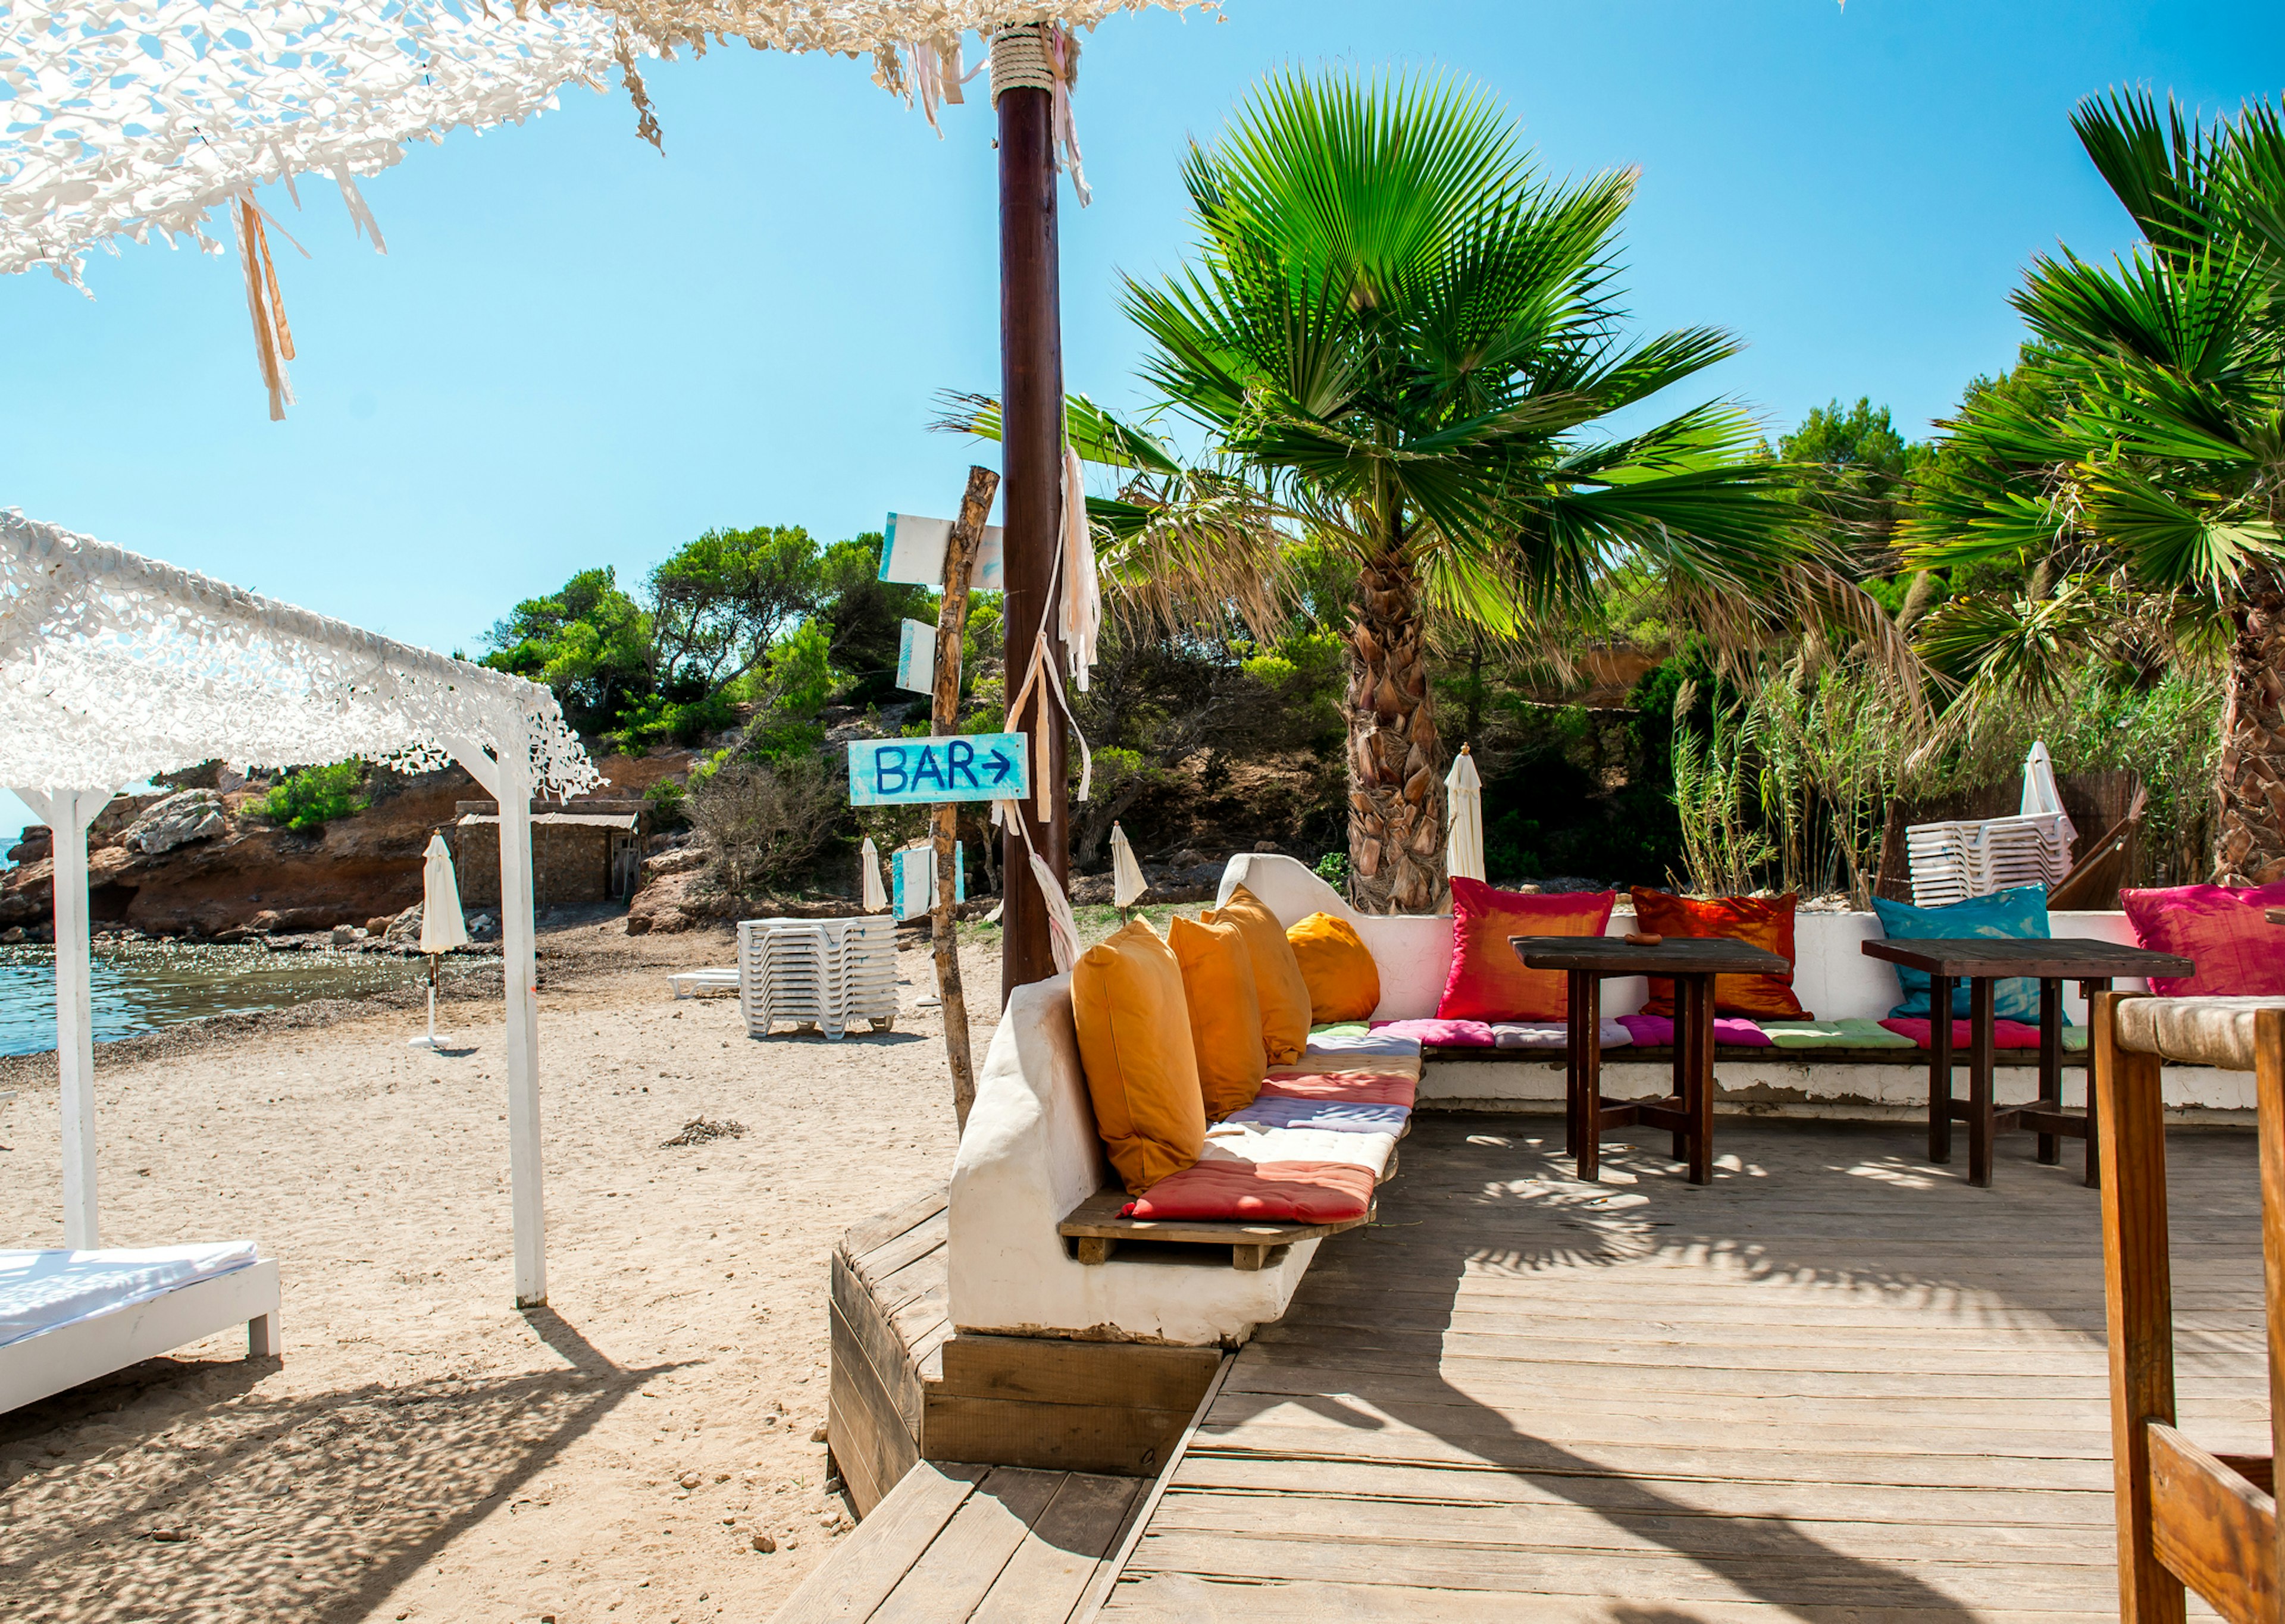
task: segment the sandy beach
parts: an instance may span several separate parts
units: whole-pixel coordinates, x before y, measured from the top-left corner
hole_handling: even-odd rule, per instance
[[[629,938],[615,922],[542,932],[540,1011],[550,1306],[524,1314],[512,1307],[501,1018],[497,1001],[457,999],[443,1008],[446,1055],[407,1048],[418,1013],[364,1007],[334,1020],[98,1061],[103,1241],[121,1247],[251,1236],[282,1263],[284,1360],[245,1362],[243,1336],[219,1338],[0,1419],[0,1618],[65,1620],[686,1620],[766,1618],[852,1522],[826,1483],[827,1256],[844,1229],[946,1177],[955,1139],[948,1085],[925,947],[900,953],[900,1016],[890,1035],[747,1039],[734,1000],[674,1000],[664,972],[734,958],[727,934]],[[14,1246],[62,1243],[52,1059],[12,1066],[0,1086],[0,1228]],[[997,953],[963,953],[972,1008],[997,1008]],[[698,1118],[744,1125],[743,1136],[667,1145]],[[973,1032],[979,1064],[991,1033],[987,1018]]]

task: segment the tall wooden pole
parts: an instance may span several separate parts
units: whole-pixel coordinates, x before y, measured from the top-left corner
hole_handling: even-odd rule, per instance
[[[948,539],[932,681],[932,734],[941,737],[955,734],[962,677],[962,642],[968,613],[970,575],[1001,477],[987,468],[971,467],[959,514]],[[932,917],[932,944],[957,1125],[963,1131],[975,1096],[975,1082],[965,1000],[958,958],[954,856],[960,802],[938,803],[931,808],[931,830],[937,882]]]
[[[1051,144],[1051,94],[1044,89],[1010,87],[996,98],[1001,215],[1006,679],[1010,697],[1021,688],[1048,600],[1058,537],[1064,383],[1060,337],[1056,171]],[[1035,847],[1062,884],[1067,878],[1069,833],[1065,732],[1044,678],[1020,715],[1008,717],[1007,728],[1035,734],[1033,769],[1048,785],[1043,817],[1037,785],[1024,808]],[[1033,883],[1021,832],[1003,834],[1002,1003],[1017,987],[1055,976],[1045,903]],[[1050,616],[1048,659],[1062,658],[1062,642]]]

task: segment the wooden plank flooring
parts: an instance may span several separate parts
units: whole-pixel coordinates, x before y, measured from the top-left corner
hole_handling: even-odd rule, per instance
[[[825,1620],[877,1624],[1066,1624],[1126,1531],[1129,1513],[1149,1485],[1143,1479],[922,1462],[911,1469],[825,1564],[811,1574],[775,1617],[773,1624],[821,1624]]]
[[[1570,1179],[1556,1126],[1512,1117],[1421,1116],[1375,1226],[1326,1241],[1288,1316],[1243,1350],[1100,1615],[1107,1621],[1529,1619],[1652,1624],[2116,1618],[2098,1193],[2080,1186],[2076,1154],[2041,1168],[2026,1134],[2002,1141],[1993,1189],[1967,1188],[1964,1163],[1926,1164],[1924,1129],[1901,1125],[1722,1121],[1714,1184],[1689,1187],[1656,1134],[1608,1142],[1601,1186]],[[2267,1452],[2256,1152],[2250,1134],[2178,1131],[2169,1140],[2183,1424],[2205,1447]]]

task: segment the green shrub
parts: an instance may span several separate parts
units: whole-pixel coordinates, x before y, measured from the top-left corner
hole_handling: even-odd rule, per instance
[[[263,804],[263,814],[271,821],[293,830],[306,831],[364,810],[370,804],[362,793],[367,771],[363,760],[353,758],[341,763],[302,769],[287,775],[272,788]]]
[[[652,825],[655,831],[664,832],[684,827],[687,821],[685,807],[686,791],[682,784],[671,779],[661,779],[646,791],[644,798],[652,816]]]
[[[1325,853],[1315,865],[1313,872],[1338,890],[1345,890],[1348,878],[1349,859],[1346,852],[1334,851]]]

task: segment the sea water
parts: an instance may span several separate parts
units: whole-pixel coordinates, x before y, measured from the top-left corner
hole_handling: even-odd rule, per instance
[[[325,951],[275,953],[258,945],[190,945],[155,941],[96,946],[91,961],[91,1005],[95,1041],[107,1041],[209,1015],[260,1011],[318,999],[362,995],[425,980],[426,960],[415,957]],[[0,946],[0,1055],[51,1051],[55,1046],[55,990],[52,948],[45,945]],[[443,961],[448,975],[486,961],[456,955]]]

